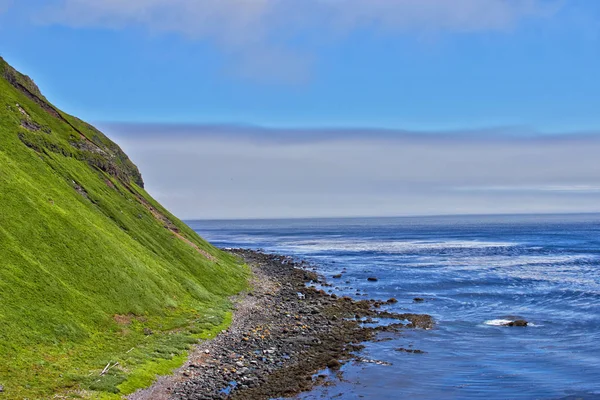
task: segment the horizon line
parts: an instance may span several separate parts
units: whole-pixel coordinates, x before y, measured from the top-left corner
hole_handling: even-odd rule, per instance
[[[402,215],[376,216],[356,216],[306,217],[275,217],[257,218],[253,217],[241,218],[182,218],[183,222],[190,221],[188,222],[205,221],[211,222],[224,221],[271,221],[294,220],[321,220],[350,219],[386,219],[431,218],[454,217],[493,217],[546,216],[582,216],[593,215],[600,216],[600,211],[594,211],[592,212],[542,212],[538,213],[526,212],[497,213],[451,214],[436,214]]]

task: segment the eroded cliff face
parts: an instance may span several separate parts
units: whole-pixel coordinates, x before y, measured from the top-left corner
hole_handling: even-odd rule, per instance
[[[125,182],[131,181],[143,188],[144,184],[140,172],[118,145],[111,141],[101,132],[92,126],[76,118],[63,113],[52,105],[44,96],[31,78],[18,72],[0,57],[0,68],[4,79],[20,92],[36,104],[47,113],[71,128],[67,141],[73,149],[63,148],[45,139],[42,133],[51,134],[51,130],[33,119],[19,104],[14,104],[22,115],[21,126],[30,132],[28,133],[21,132],[20,136],[21,140],[30,147],[40,151],[46,150],[59,152],[64,155],[69,155],[88,162],[92,166],[107,172]]]

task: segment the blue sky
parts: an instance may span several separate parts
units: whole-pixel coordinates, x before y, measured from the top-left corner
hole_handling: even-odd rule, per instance
[[[600,78],[600,1],[591,0],[0,0],[0,54],[18,69],[32,76],[49,99],[66,111],[96,124],[120,143],[141,168],[151,194],[184,218],[284,217],[549,212],[600,212]]]
[[[9,61],[36,78],[48,97],[73,114],[92,121],[167,122],[180,123],[238,123],[286,127],[378,127],[420,130],[450,130],[470,128],[515,126],[547,132],[591,131],[600,128],[600,79],[596,79],[600,66],[600,2],[593,0],[419,0],[224,0],[219,8],[216,0],[135,0],[127,7],[114,0],[2,0],[5,11],[0,18],[0,50]],[[165,3],[171,15],[168,23],[163,20]],[[317,17],[325,13],[327,21]]]

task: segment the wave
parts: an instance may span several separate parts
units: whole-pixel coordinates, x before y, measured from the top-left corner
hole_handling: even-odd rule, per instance
[[[513,320],[507,319],[495,319],[491,320],[488,320],[483,323],[484,325],[493,326],[505,326],[509,323],[514,321]],[[536,325],[530,322],[528,322],[528,326],[530,327],[534,327],[538,325]]]
[[[379,242],[348,240],[312,240],[308,241],[299,241],[289,242],[281,245],[286,249],[291,251],[314,252],[329,252],[333,251],[354,252],[369,252],[398,253],[419,252],[431,250],[479,249],[494,248],[504,248],[516,246],[519,244],[507,242],[491,242],[472,240],[423,241],[393,241]]]
[[[511,322],[512,322],[512,320],[504,319],[495,319],[491,320],[488,320],[484,322],[484,325],[495,326],[503,326]]]

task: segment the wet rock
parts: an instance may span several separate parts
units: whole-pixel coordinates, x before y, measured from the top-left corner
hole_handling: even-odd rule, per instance
[[[377,277],[368,277],[367,280],[371,282],[375,282],[379,280],[378,279]]]
[[[337,274],[332,276],[334,279],[338,279],[342,277],[342,274]]]
[[[416,349],[398,348],[394,351],[401,352],[416,354],[424,354],[425,352],[421,350],[417,349]]]
[[[338,369],[341,367],[341,363],[336,359],[332,359],[327,363],[327,367],[331,369]]]
[[[508,323],[504,324],[504,326],[515,327],[524,327],[528,326],[528,322],[525,320],[520,319],[518,320],[512,321]]]
[[[391,304],[399,303],[397,302],[399,301],[395,298],[391,298],[387,300],[386,303]]]
[[[356,361],[360,361],[360,362],[373,364],[385,366],[392,366],[392,363],[384,361],[378,360],[368,359],[364,358],[360,358]]]
[[[434,319],[430,315],[424,314],[416,314],[410,313],[398,314],[390,313],[386,313],[381,316],[384,316],[400,320],[408,320],[409,324],[405,326],[409,328],[432,329],[435,324]]]
[[[424,298],[416,297],[412,300],[417,303],[424,302],[425,300]]]

